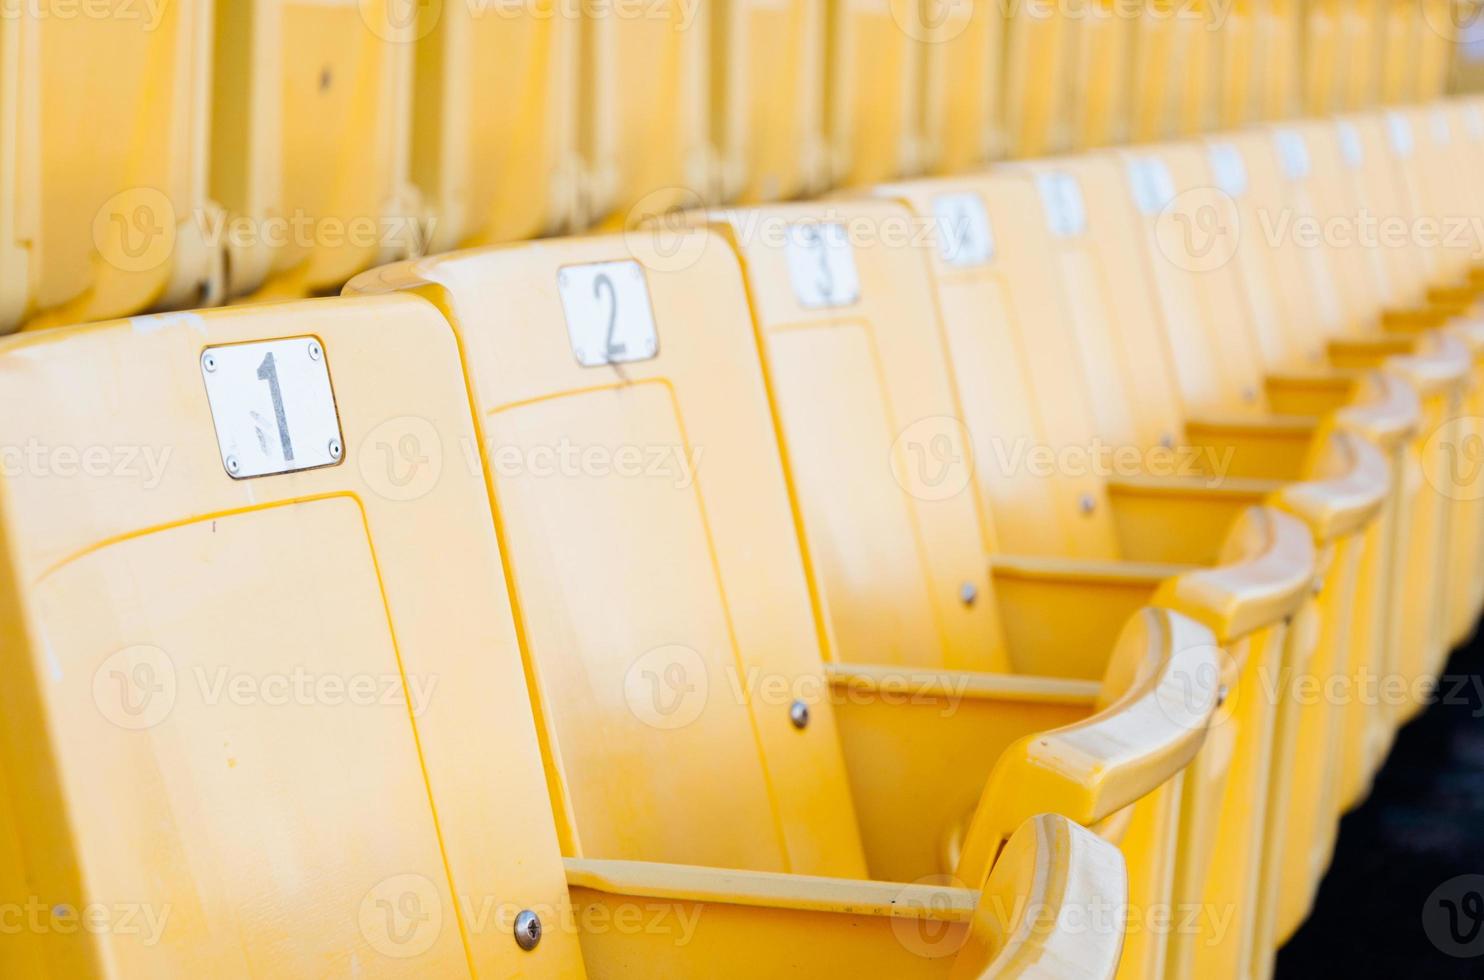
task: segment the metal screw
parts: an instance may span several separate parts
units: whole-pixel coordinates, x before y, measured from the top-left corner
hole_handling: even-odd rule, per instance
[[[1217,696],[1217,707],[1223,706],[1228,696],[1228,686],[1225,684],[1221,684],[1218,689]]]
[[[961,586],[959,595],[963,604],[967,606],[972,606],[975,602],[977,598],[977,588],[974,583],[965,581]]]
[[[807,704],[800,700],[795,700],[791,705],[789,711],[790,722],[798,729],[803,729],[808,725],[810,718],[810,712]]]
[[[1173,448],[1174,442],[1173,436],[1168,433],[1164,433],[1160,438],[1160,445],[1164,448],[1168,449]]]
[[[203,368],[208,372],[215,372],[217,364],[214,354],[207,352],[202,359]]]
[[[1245,401],[1250,403],[1256,401],[1257,397],[1257,393],[1255,389],[1249,386],[1243,388],[1242,396]]]
[[[322,349],[317,341],[311,340],[308,345],[308,353],[311,360],[318,361],[322,355]]]
[[[1094,512],[1096,505],[1094,498],[1089,494],[1083,494],[1079,500],[1081,511],[1085,514],[1090,514]]]
[[[522,950],[529,951],[534,949],[540,942],[543,930],[542,924],[538,916],[530,910],[523,910],[516,916],[514,924],[514,934],[517,944]]]
[[[225,464],[227,469],[230,474],[235,475],[240,471],[240,463],[236,456],[229,455],[225,459]]]
[[[328,444],[328,451],[331,458],[337,460],[342,456],[342,446],[339,438],[332,438]]]

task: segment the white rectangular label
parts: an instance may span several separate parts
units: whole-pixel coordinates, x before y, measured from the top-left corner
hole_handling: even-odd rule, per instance
[[[808,222],[792,225],[789,230],[786,253],[789,271],[796,298],[802,307],[814,309],[847,306],[856,302],[860,295],[860,284],[851,244],[844,226],[836,223]]]
[[[1414,141],[1411,126],[1407,119],[1399,113],[1392,112],[1387,114],[1386,121],[1387,129],[1393,152],[1398,156],[1405,159],[1411,156],[1414,150]]]
[[[1279,155],[1281,167],[1286,178],[1291,181],[1307,179],[1311,171],[1311,163],[1306,143],[1301,134],[1294,130],[1282,129],[1274,133],[1275,142]]]
[[[570,341],[575,358],[584,368],[651,359],[658,353],[657,332],[643,267],[635,259],[563,267],[558,273],[558,285]]]
[[[1484,115],[1477,106],[1468,106],[1464,112],[1464,125],[1466,134],[1471,141],[1479,141],[1484,140]]]
[[[1136,205],[1143,214],[1156,214],[1163,210],[1176,196],[1173,180],[1168,168],[1162,160],[1153,157],[1141,158],[1136,157],[1129,160],[1127,171]]]
[[[1051,232],[1059,237],[1072,237],[1082,235],[1086,230],[1086,218],[1085,205],[1079,184],[1073,175],[1059,172],[1045,172],[1036,175],[1036,180]]]
[[[1431,121],[1432,137],[1435,144],[1440,145],[1447,145],[1451,142],[1452,134],[1450,121],[1445,110],[1436,107],[1431,114]]]
[[[239,479],[298,471],[335,464],[343,457],[341,434],[324,350],[316,338],[307,337],[212,347],[202,352],[201,367],[223,465],[230,476]]]
[[[1209,159],[1214,179],[1219,189],[1234,199],[1243,197],[1248,189],[1248,176],[1243,158],[1235,146],[1227,143],[1214,143],[1209,148]]]
[[[1364,162],[1364,154],[1362,142],[1356,127],[1351,123],[1339,120],[1336,124],[1341,153],[1348,167],[1355,169],[1361,168]]]
[[[990,260],[994,253],[994,240],[987,212],[980,197],[973,193],[952,193],[935,196],[932,206],[937,227],[937,238],[942,259],[949,265],[962,267],[982,265]]]

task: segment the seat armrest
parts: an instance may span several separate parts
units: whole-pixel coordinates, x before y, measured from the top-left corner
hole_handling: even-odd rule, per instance
[[[1148,609],[1131,619],[1112,658],[1140,665],[1126,689],[1103,709],[1082,721],[1020,739],[1003,753],[993,768],[963,842],[956,875],[973,888],[984,882],[1006,838],[1029,816],[1039,812],[1057,812],[1086,827],[1095,824],[1139,800],[1174,778],[1198,752],[1219,697],[1220,650],[1211,631],[1169,609]]]
[[[1385,370],[1401,378],[1411,385],[1421,399],[1444,394],[1449,390],[1463,386],[1471,376],[1472,360],[1466,347],[1458,339],[1444,335],[1438,337],[1436,344],[1429,349],[1407,356],[1390,358],[1385,365]]]
[[[1155,594],[1155,604],[1178,610],[1210,628],[1224,645],[1292,617],[1310,595],[1315,581],[1316,552],[1310,530],[1294,517],[1267,506],[1248,508],[1233,528],[1220,566],[1187,572],[1166,581]]]
[[[1391,453],[1414,437],[1421,423],[1421,404],[1415,389],[1398,376],[1382,371],[1374,371],[1367,374],[1354,401],[1334,414],[1335,423],[1338,428],[1357,433],[1380,447],[1384,452]]]
[[[1318,478],[1286,484],[1274,496],[1275,506],[1304,520],[1319,547],[1359,531],[1380,512],[1391,485],[1391,472],[1387,456],[1376,446],[1355,434],[1335,430],[1329,436],[1320,461]]]

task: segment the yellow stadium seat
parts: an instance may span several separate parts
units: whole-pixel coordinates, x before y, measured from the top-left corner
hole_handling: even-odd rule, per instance
[[[1274,413],[1264,397],[1265,374],[1254,324],[1247,315],[1232,240],[1217,229],[1234,229],[1238,215],[1233,200],[1223,195],[1200,144],[1188,143],[1121,151],[1124,164],[1163,323],[1187,410],[1208,417],[1222,417],[1276,429],[1293,428],[1292,420]],[[1379,446],[1355,444],[1348,465],[1330,455],[1331,478],[1352,469],[1332,507],[1351,516],[1337,523],[1333,511],[1311,525],[1327,576],[1320,602],[1320,641],[1303,677],[1333,691],[1336,680],[1354,678],[1362,667],[1378,663],[1384,630],[1376,623],[1376,605],[1356,603],[1356,598],[1394,595],[1389,542],[1392,529],[1375,521],[1393,484],[1393,462]],[[1297,771],[1282,823],[1281,883],[1274,894],[1279,942],[1304,919],[1331,855],[1340,808],[1343,752],[1340,739],[1350,707],[1335,697],[1304,705],[1284,704],[1296,712],[1276,751],[1294,754]],[[1362,583],[1361,568],[1376,578]],[[1260,237],[1256,228],[1242,231]]]
[[[1340,80],[1340,106],[1348,110],[1359,110],[1375,105],[1380,99],[1380,76],[1383,52],[1381,31],[1382,11],[1387,0],[1353,0],[1340,6],[1338,25],[1338,53]]]
[[[932,27],[953,4],[935,4],[930,0],[885,0],[863,3],[852,0],[826,0],[825,123],[830,181],[841,186],[860,186],[918,172],[924,164],[920,122],[923,48]]]
[[[568,903],[483,482],[455,466],[400,485],[403,439],[454,446],[473,435],[451,332],[428,304],[401,298],[164,315],[17,337],[0,348],[0,371],[18,400],[2,422],[7,447],[38,441],[43,451],[3,477],[3,608],[5,809],[23,859],[0,870],[6,902],[40,907],[44,926],[9,937],[0,952],[5,976],[305,975],[339,962],[348,970],[434,974],[580,971],[577,936],[555,923],[534,953],[517,948],[507,914]],[[102,909],[119,928],[77,929],[78,917]],[[507,905],[481,925],[465,917],[482,899]],[[89,447],[78,460],[45,447]]]
[[[41,3],[17,5],[0,24],[0,163],[0,331],[124,315],[165,306],[215,302],[221,291],[221,264],[208,229],[214,218],[204,182],[211,10],[207,0],[184,0],[155,7],[105,3],[106,16]],[[106,133],[127,133],[128,138],[99,138]]]
[[[1067,26],[1071,34],[1068,66],[1074,88],[1070,102],[1070,146],[1077,148],[1098,147],[1126,141],[1129,133],[1131,52],[1136,26],[1135,21],[1128,13],[1128,7],[1117,0],[1090,0],[1080,11],[1080,16]]]
[[[312,974],[334,963],[366,976],[579,975],[754,976],[800,967],[885,976],[1112,976],[1118,962],[1127,881],[1117,848],[1059,816],[1034,815],[1010,835],[980,893],[930,882],[907,885],[561,856],[537,728],[485,479],[459,456],[478,444],[455,335],[430,302],[403,294],[143,318],[28,336],[0,345],[0,371],[25,404],[2,421],[6,446],[40,438],[42,447],[3,475],[0,586],[5,673],[0,753],[7,790],[0,895],[33,923],[0,947],[6,977]]]
[[[1311,251],[1318,254],[1320,278],[1335,299],[1333,315],[1308,334],[1336,368],[1361,370],[1392,362],[1411,372],[1411,382],[1424,403],[1416,463],[1423,477],[1409,527],[1416,541],[1408,560],[1402,672],[1411,682],[1436,674],[1446,656],[1453,615],[1449,607],[1464,602],[1471,586],[1448,578],[1448,570],[1478,559],[1478,534],[1470,535],[1460,512],[1471,509],[1431,476],[1443,451],[1435,432],[1459,415],[1470,379],[1469,351],[1458,340],[1437,333],[1408,335],[1382,330],[1386,310],[1395,304],[1390,295],[1395,262],[1410,256],[1433,268],[1442,250],[1408,248],[1415,227],[1385,204],[1380,185],[1392,177],[1385,166],[1390,150],[1375,147],[1378,141],[1412,145],[1416,138],[1403,116],[1390,115],[1383,140],[1376,125],[1355,124],[1361,149],[1361,166],[1350,164],[1356,148],[1333,122],[1309,123],[1279,131],[1280,156],[1290,157],[1285,167],[1292,213],[1351,234],[1321,236]],[[1371,243],[1362,220],[1373,208],[1388,221],[1403,218],[1400,248],[1387,237],[1398,229],[1383,224]],[[1409,717],[1424,701],[1417,698],[1403,712]],[[1373,150],[1366,153],[1368,131]]]
[[[1070,93],[1064,79],[1076,76],[1070,63],[1071,53],[1069,40],[1075,23],[1058,4],[1016,4],[1008,9],[1005,28],[1002,106],[1007,155],[1016,158],[1032,157],[1067,148],[1072,138],[1068,101]]]
[[[1225,27],[1230,7],[1228,0],[1181,0],[1176,6],[1172,21],[1173,35],[1173,72],[1170,78],[1176,93],[1172,133],[1176,135],[1196,134],[1208,131],[1217,126],[1220,117],[1221,85],[1219,52],[1221,51],[1219,33]]]
[[[1307,341],[1307,332],[1334,304],[1319,250],[1299,247],[1293,234],[1271,237],[1285,213],[1293,217],[1284,195],[1284,180],[1270,134],[1255,129],[1211,138],[1206,142],[1214,186],[1226,200],[1204,193],[1190,197],[1186,221],[1199,222],[1196,211],[1203,206],[1215,207],[1217,220],[1204,225],[1214,237],[1240,229],[1229,241],[1204,241],[1232,267],[1241,294],[1239,305],[1252,332],[1256,357],[1265,375],[1260,398],[1273,412],[1294,416],[1334,416],[1337,422],[1373,442],[1389,460],[1393,486],[1374,532],[1380,539],[1366,543],[1354,608],[1369,615],[1358,616],[1353,625],[1357,659],[1350,683],[1354,692],[1371,691],[1369,697],[1352,697],[1346,711],[1344,750],[1339,796],[1346,810],[1366,794],[1373,771],[1388,750],[1394,729],[1389,712],[1376,710],[1380,679],[1399,676],[1398,652],[1403,635],[1400,527],[1408,524],[1419,481],[1408,456],[1421,421],[1416,393],[1401,378],[1382,373],[1351,377],[1317,372],[1324,355]],[[1354,399],[1366,401],[1364,409],[1351,405]]]
[[[1193,15],[1192,7],[1180,0],[1144,0],[1142,15],[1136,21],[1132,76],[1131,138],[1138,142],[1167,138],[1177,130],[1184,78],[1180,76],[1180,43],[1183,33],[1182,20]]]
[[[584,3],[580,23],[582,35],[579,50],[579,150],[582,160],[571,227],[578,229],[591,225],[620,228],[633,223],[634,215],[645,216],[699,203],[717,166],[707,128],[712,60],[710,6],[681,0],[661,0],[632,8]]]
[[[824,136],[824,0],[743,0],[718,5],[712,16],[723,19],[714,35],[721,47],[713,53],[711,137],[716,141],[719,173],[706,199],[717,201],[763,201],[799,197],[827,186],[828,175]]]
[[[1305,114],[1311,116],[1325,116],[1340,109],[1344,64],[1341,60],[1344,10],[1354,5],[1346,0],[1307,0],[1304,7],[1303,52],[1303,105]]]
[[[1199,747],[1216,700],[1216,647],[1209,631],[1176,613],[1140,607],[1160,580],[1151,573],[1105,603],[1122,613],[1104,636],[1084,628],[1077,643],[1027,643],[1021,652],[985,645],[1000,614],[988,589],[972,496],[953,502],[940,520],[969,521],[967,546],[939,556],[932,581],[890,559],[911,522],[912,499],[890,477],[850,492],[891,514],[890,537],[855,535],[853,547],[880,581],[882,615],[837,588],[840,556],[813,537],[801,446],[781,462],[738,258],[719,235],[696,230],[662,243],[647,236],[608,237],[423,260],[363,276],[350,289],[413,289],[435,300],[461,331],[517,608],[533,658],[533,685],[557,766],[558,815],[566,853],[909,881],[946,874],[979,888],[1005,837],[1031,813],[1048,809],[1105,829],[1129,853],[1140,899],[1163,897],[1182,769]],[[584,452],[668,448],[666,472],[643,478],[590,468],[563,481],[535,479],[513,463],[559,444]],[[1281,605],[1301,601],[1308,571],[1303,567],[1241,597]],[[1231,580],[1219,572],[1190,575],[1181,587],[1225,596]],[[592,691],[623,688],[594,729]],[[880,414],[869,386],[853,396],[854,407]],[[691,448],[705,450],[694,472],[679,471]],[[1291,557],[1282,551],[1253,565],[1256,574]],[[621,758],[665,759],[634,772]],[[1093,665],[1078,677],[1066,664],[1074,655]],[[806,514],[803,563],[795,518]],[[859,510],[849,507],[840,520],[861,527]],[[802,493],[796,512],[785,474]]]
[[[1229,129],[1247,125],[1258,117],[1259,107],[1260,83],[1269,67],[1258,61],[1259,55],[1256,44],[1262,0],[1235,0],[1227,6],[1226,18],[1219,35],[1219,105],[1218,124]]]
[[[219,231],[224,245],[229,298],[276,299],[333,291],[356,273],[382,262],[420,252],[426,245],[425,221],[408,182],[408,166],[414,24],[403,21],[404,7],[395,0],[367,0],[363,3],[326,3],[309,0],[218,0],[213,65],[212,127],[209,184],[212,198],[227,210]]]
[[[1156,557],[1163,560],[1208,559],[1235,512],[1270,495],[1310,519],[1316,541],[1325,551],[1353,552],[1352,540],[1385,492],[1387,473],[1379,456],[1336,435],[1326,463],[1339,468],[1315,474],[1326,483],[1280,489],[1271,481],[1221,479],[1194,446],[1167,444],[1139,444],[1133,430],[1131,406],[1122,407],[1120,369],[1108,324],[1120,316],[1100,314],[1097,280],[1136,280],[1140,275],[1132,215],[1120,216],[1128,231],[1122,240],[1098,236],[1110,250],[1133,260],[1133,265],[1114,266],[1095,247],[1076,255],[1080,202],[1043,209],[1034,186],[1018,174],[963,182],[935,182],[883,190],[908,195],[920,215],[940,214],[938,228],[973,228],[975,222],[941,212],[951,201],[986,225],[980,236],[1003,245],[975,262],[938,261],[938,290],[968,418],[994,419],[996,439],[1065,448],[1105,439],[1109,452],[1127,461],[1112,480],[1015,480],[996,472],[1004,453],[984,439],[975,446],[986,507],[1019,549],[1095,557]],[[1169,508],[1182,497],[1201,500],[1211,526],[1199,545],[1189,535],[1161,535],[1153,525],[1130,520],[1140,510]],[[1333,630],[1353,572],[1353,557],[1329,561],[1320,629]],[[1256,701],[1236,708],[1243,713],[1234,729],[1247,751],[1262,754],[1270,719],[1263,716]],[[1093,190],[1101,202],[1118,200],[1117,173],[1104,166]],[[1091,283],[1057,276],[1060,261],[1071,274],[1089,260],[1107,269]],[[1221,849],[1249,847],[1241,833],[1261,844],[1261,812],[1255,826],[1228,833]],[[1080,217],[1104,229],[1120,221],[1119,208],[1100,205]],[[1069,170],[1046,169],[1040,183],[1066,198]],[[1077,332],[1059,296],[1086,294]],[[1255,655],[1246,662],[1249,679],[1282,668],[1281,656],[1268,664]],[[1130,321],[1154,322],[1157,314],[1134,294]],[[1158,350],[1128,330],[1119,335],[1125,351]],[[1056,233],[1068,243],[1064,256],[1054,250],[1045,215],[1049,210]],[[1344,650],[1345,637],[1320,635],[1321,652]],[[1143,379],[1142,390],[1170,389],[1172,382],[1158,383],[1157,372]],[[1326,496],[1331,502],[1324,518],[1311,505]],[[1267,789],[1249,785],[1247,793],[1261,801]],[[1149,481],[1149,472],[1162,470],[1163,481]]]
[[[577,173],[576,60],[581,26],[560,0],[536,0],[530,5],[455,3],[418,5],[419,18],[413,29],[415,45],[411,137],[410,178],[431,217],[428,252],[528,238],[558,231],[573,216]]]
[[[917,25],[913,29],[924,43],[919,115],[922,150],[921,169],[939,173],[955,173],[976,169],[1005,153],[1001,98],[1002,52],[1004,21],[997,0],[977,0],[939,5],[936,0],[919,0]]]
[[[1184,527],[1200,526],[1207,551],[1179,556],[1081,550],[1053,555],[1019,547],[1044,512],[1001,523],[984,507],[977,462],[1022,435],[997,416],[958,408],[955,389],[971,398],[964,374],[997,365],[944,344],[931,312],[936,304],[920,230],[900,204],[866,202],[843,207],[802,207],[715,215],[743,255],[789,468],[800,497],[806,549],[814,559],[841,656],[955,667],[979,663],[990,669],[1090,677],[1101,671],[1097,637],[1149,597],[1204,620],[1256,663],[1282,654],[1284,619],[1300,608],[1309,592],[1312,548],[1301,527],[1278,514],[1247,512],[1222,552],[1222,540],[1254,495],[1215,514],[1200,501],[1181,511]],[[1227,764],[1223,756],[1202,776],[1190,810],[1214,821]],[[1132,941],[1125,964],[1135,976],[1162,963],[1166,936],[1147,932]],[[1084,518],[1086,504],[1109,492],[1092,480],[1079,487],[1055,487],[1053,494],[1068,505],[1066,521]],[[1176,508],[1178,493],[1157,507],[1133,508],[1145,531]],[[1249,583],[1216,604],[1197,580],[1208,575],[1230,589],[1239,578]],[[1139,903],[1142,859],[1130,854],[1132,901]],[[1257,668],[1238,678],[1234,665],[1221,680],[1255,686]],[[802,237],[789,247],[767,232],[781,226]],[[1192,572],[1190,561],[1213,563],[1223,558],[1237,565]],[[834,242],[822,248],[802,230],[817,227]],[[896,482],[879,464],[881,458],[898,458]],[[1048,659],[1035,664],[1017,658],[1032,648]],[[1238,800],[1252,802],[1257,769]],[[1186,834],[1181,830],[1160,842],[1170,847]],[[936,649],[917,638],[937,631]],[[1047,492],[1022,480],[1022,492]],[[847,718],[847,761],[851,761],[851,734]],[[948,350],[961,375],[950,374]]]
[[[1302,103],[1302,80],[1299,73],[1303,15],[1302,0],[1255,0],[1257,11],[1255,22],[1257,34],[1255,41],[1257,63],[1262,66],[1258,118],[1268,120],[1289,118],[1299,114]]]
[[[1381,26],[1382,37],[1381,96],[1382,103],[1394,105],[1411,102],[1417,97],[1420,78],[1418,48],[1422,41],[1421,32],[1427,29],[1419,16],[1419,0],[1384,0],[1385,6]]]

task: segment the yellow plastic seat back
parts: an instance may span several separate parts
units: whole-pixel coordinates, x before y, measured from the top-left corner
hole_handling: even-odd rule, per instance
[[[1299,69],[1303,19],[1301,0],[1258,0],[1260,12],[1256,19],[1258,34],[1255,44],[1261,70],[1259,119],[1266,120],[1290,118],[1300,113],[1302,104],[1302,81]]]
[[[920,118],[923,160],[921,169],[948,174],[970,171],[1003,154],[1005,141],[1001,103],[1002,47],[1005,21],[995,0],[973,0],[969,3],[939,5],[936,0],[920,0],[918,20],[914,30],[921,34],[923,57]]]
[[[498,4],[447,4],[422,6],[416,27],[410,174],[429,214],[436,218],[430,229],[428,252],[445,251],[461,246],[524,239],[558,230],[571,216],[576,166],[576,59],[580,23],[558,9],[560,0],[540,0],[533,5],[507,9]]]
[[[1050,478],[1023,454],[1091,445],[1095,435],[1084,372],[1094,366],[1082,362],[1070,329],[1045,214],[1030,182],[1010,172],[988,176],[888,185],[878,193],[905,201],[917,215],[938,215],[947,233],[939,235],[930,266],[942,315],[948,357],[957,379],[983,511],[990,515],[998,545],[1004,553],[1102,559],[1119,557],[1104,481],[1094,470],[1059,472]]]
[[[1180,48],[1183,31],[1180,20],[1193,15],[1192,7],[1170,0],[1144,0],[1143,11],[1137,23],[1133,58],[1131,135],[1133,140],[1143,142],[1167,138],[1177,129],[1182,86]]]
[[[1125,174],[1116,159],[1107,155],[1049,160],[1029,166],[1051,233],[1055,265],[1072,318],[1076,348],[1082,361],[1097,432],[1114,446],[1175,446],[1182,440],[1185,414],[1175,382],[1144,255],[1138,239],[1137,219],[1125,189]]]
[[[1187,142],[1141,147],[1118,152],[1126,173],[1126,196],[1133,202],[1174,368],[1187,412],[1246,416],[1263,413],[1263,358],[1245,307],[1245,297],[1230,259],[1238,213],[1231,198],[1219,189],[1200,144]]]
[[[522,633],[565,854],[571,857],[654,861],[861,878],[866,872],[823,674],[821,632],[811,603],[736,258],[719,238],[695,233],[678,239],[676,251],[647,251],[648,236],[618,235],[455,254],[367,273],[352,289],[413,288],[434,299],[457,326]]]
[[[804,543],[830,615],[839,658],[845,662],[1005,672],[1009,667],[984,560],[991,544],[966,463],[966,433],[947,361],[920,234],[914,244],[912,216],[896,203],[865,201],[842,207],[806,205],[717,213],[712,219],[742,255],[783,447],[799,502]]]
[[[1380,99],[1382,52],[1382,13],[1387,0],[1352,0],[1342,5],[1338,13],[1338,69],[1340,76],[1339,104],[1342,108],[1353,111],[1368,108]]]
[[[202,227],[211,223],[204,178],[211,12],[208,0],[185,0],[150,7],[111,3],[83,14],[53,3],[23,5],[5,15],[0,30],[0,179],[0,332],[10,332],[29,320],[39,326],[121,316],[158,307],[214,301],[219,291],[219,265]]]
[[[579,145],[583,169],[570,226],[574,228],[603,224],[621,228],[628,224],[632,208],[645,215],[699,203],[715,165],[706,127],[711,66],[709,7],[680,0],[659,0],[638,11],[619,12],[596,3],[583,3],[579,57]]]
[[[0,873],[4,902],[37,909],[39,925],[0,944],[0,971],[9,977],[310,975],[338,962],[371,975],[484,975],[523,972],[581,975],[576,932],[552,927],[532,952],[517,947],[509,916],[522,909],[560,909],[568,898],[484,480],[446,454],[475,438],[453,333],[429,303],[399,297],[316,302],[210,314],[173,314],[18,338],[0,347],[0,373],[16,400],[2,422],[4,444],[80,448],[78,457],[42,452],[31,466],[5,470],[0,498],[3,693],[0,726],[7,836],[18,850]],[[107,917],[109,929],[78,928],[80,915]]]
[[[931,26],[941,18],[944,7],[925,9],[922,0],[827,0],[825,123],[832,183],[844,186],[861,186],[917,172],[923,166],[920,129],[922,48]]]
[[[1419,78],[1418,46],[1422,41],[1421,32],[1428,30],[1422,18],[1418,16],[1419,6],[1414,0],[1385,0],[1386,6],[1382,28],[1381,98],[1383,103],[1393,105],[1409,102],[1416,98]]]
[[[1321,116],[1336,111],[1341,105],[1343,64],[1341,60],[1344,8],[1352,5],[1341,0],[1309,0],[1305,5],[1302,61],[1303,67],[1303,101],[1305,113],[1312,116]]]
[[[1074,79],[1075,93],[1070,103],[1070,141],[1073,148],[1099,147],[1126,141],[1130,127],[1129,78],[1131,71],[1131,51],[1137,23],[1116,0],[1089,0],[1074,23],[1069,25],[1071,49],[1069,67]]]
[[[1018,4],[1011,8],[1005,25],[1004,86],[1002,99],[1008,156],[1016,158],[1035,157],[1066,148],[1072,136],[1067,110],[1068,96],[1076,90],[1067,85],[1066,78],[1073,74],[1070,63],[1070,40],[1073,36],[1073,24],[1058,5]]]
[[[724,0],[716,5],[711,16],[718,22],[712,68],[712,135],[717,147],[719,172],[708,190],[710,200],[755,202],[800,197],[825,186],[828,178],[824,138],[824,0]]]
[[[1226,19],[1219,33],[1219,99],[1218,122],[1222,128],[1234,129],[1245,125],[1257,118],[1261,82],[1267,67],[1258,61],[1257,41],[1262,0],[1236,0],[1227,7]]]
[[[210,188],[213,199],[225,208],[223,234],[230,296],[278,298],[332,291],[365,268],[424,250],[425,224],[408,184],[413,38],[420,27],[395,0],[319,2],[315,0],[218,0],[213,82]]]

